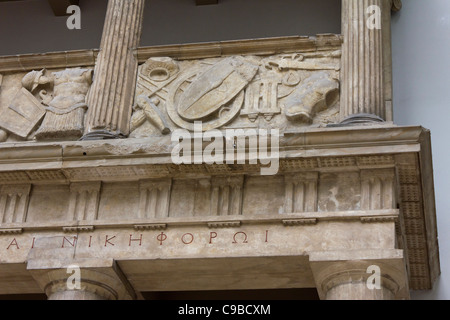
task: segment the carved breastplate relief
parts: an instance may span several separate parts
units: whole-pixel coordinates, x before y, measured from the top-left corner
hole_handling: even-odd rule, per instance
[[[78,68],[73,68],[55,72],[50,72],[46,70],[32,71],[24,75],[19,83],[13,83],[7,90],[17,92],[11,95],[5,94],[5,96],[13,96],[7,105],[0,108],[0,128],[4,133],[3,140],[12,135],[17,140],[23,139],[32,140],[76,140],[83,135],[84,127],[84,116],[87,109],[86,98],[92,83],[92,69]]]

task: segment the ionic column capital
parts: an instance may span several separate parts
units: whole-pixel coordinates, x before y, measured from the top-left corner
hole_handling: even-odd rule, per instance
[[[409,291],[405,265],[402,250],[348,250],[344,251],[336,251],[310,252],[310,264],[314,277],[320,298],[326,300],[376,300],[409,299]]]
[[[136,298],[134,291],[117,265],[114,261],[89,261],[88,263],[81,261],[75,261],[70,264],[57,266],[48,266],[48,262],[35,260],[28,262],[28,269],[41,288],[45,293],[49,300],[131,300]]]

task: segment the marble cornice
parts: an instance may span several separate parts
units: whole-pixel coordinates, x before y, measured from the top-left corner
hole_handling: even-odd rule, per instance
[[[288,53],[298,51],[307,52],[325,50],[332,48],[340,48],[342,41],[341,35],[331,34],[320,34],[312,37],[304,36],[292,36],[242,40],[224,41],[184,44],[165,45],[145,47],[139,47],[135,53],[140,64],[144,62],[149,58],[154,57],[167,56],[178,60],[207,58],[241,54],[245,54],[266,55],[280,53]],[[98,48],[97,49],[80,50],[4,56],[0,56],[0,73],[13,72],[21,72],[33,70],[39,70],[44,68],[51,69],[75,67],[94,67],[99,52]]]
[[[215,168],[220,171],[233,167],[233,165],[191,165],[173,166],[171,159],[171,153],[174,143],[170,141],[170,137],[156,137],[143,139],[129,139],[98,141],[57,142],[26,142],[6,143],[0,144],[0,183],[5,183],[4,176],[16,172],[14,181],[23,182],[18,176],[19,172],[26,173],[23,177],[26,181],[35,180],[33,172],[43,172],[44,176],[52,180],[72,180],[67,172],[74,170],[94,168],[98,170],[115,167],[116,173],[131,167],[147,168],[148,174],[152,172],[157,176],[169,176],[171,171],[176,174],[183,172],[180,168],[184,168],[187,173],[190,166],[195,166],[195,172],[209,174]],[[369,127],[322,128],[308,129],[298,132],[285,132],[280,138],[280,151],[281,169],[284,163],[297,158],[309,163],[308,168],[321,167],[320,159],[331,158],[337,159],[364,156],[370,157],[374,155],[378,156],[402,153],[420,153],[422,140],[429,131],[421,127],[374,126]],[[259,169],[258,165],[245,165],[245,170]],[[349,160],[347,164],[357,166],[357,160]],[[203,170],[198,171],[201,166]]]

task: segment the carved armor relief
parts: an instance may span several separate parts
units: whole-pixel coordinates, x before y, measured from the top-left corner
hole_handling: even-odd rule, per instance
[[[51,140],[77,140],[83,135],[84,127],[84,116],[87,109],[86,98],[92,83],[93,70],[86,68],[70,68],[61,71],[34,70],[24,74],[14,74],[5,76],[5,81],[0,97],[0,142],[13,141],[36,140],[40,141]]]
[[[192,60],[177,60],[167,57],[154,57],[139,66],[138,78],[130,127],[130,138],[166,135],[178,128],[193,130],[195,122],[202,121],[203,130],[234,128],[276,128],[282,131],[294,131],[299,128],[309,126],[324,126],[338,121],[339,111],[339,80],[341,50],[261,56],[231,56]],[[86,103],[93,78],[93,70],[88,68],[70,68],[62,70],[34,70],[30,72],[3,75],[0,96],[0,142],[34,140],[42,141],[55,140],[66,141],[77,140],[83,135],[86,110],[90,107]]]
[[[277,128],[283,131],[290,131],[300,127],[311,126],[324,126],[329,123],[337,122],[339,114],[339,92],[340,50],[306,53],[283,54],[271,56],[234,56],[195,60],[185,60],[177,61],[167,57],[151,58],[139,67],[136,95],[131,122],[131,137],[142,137],[167,134],[178,128],[194,130],[194,122],[202,121],[203,130],[234,128]]]

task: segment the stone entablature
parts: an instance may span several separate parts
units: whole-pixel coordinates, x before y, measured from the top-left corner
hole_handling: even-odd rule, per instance
[[[137,299],[141,291],[282,288],[317,288],[321,299],[408,299],[410,289],[430,289],[440,272],[429,131],[419,127],[398,127],[392,123],[392,94],[390,32],[390,11],[401,7],[401,2],[388,0],[343,0],[343,35],[324,34],[313,37],[289,37],[142,48],[137,48],[142,22],[144,0],[109,1],[101,49],[0,58],[0,274],[15,273],[15,284],[0,276],[0,293],[46,293],[50,299]],[[209,141],[202,132],[217,133],[228,160],[209,162],[204,156]],[[74,265],[82,269],[83,290],[75,291],[66,288],[64,269]],[[366,6],[381,10],[382,28],[365,28]],[[198,149],[182,149],[190,161],[179,164],[173,157],[181,138]],[[381,268],[381,287],[374,291],[367,284],[370,267]],[[226,135],[228,130],[240,130],[249,141]],[[276,170],[267,175],[267,159]],[[173,139],[172,132],[184,133]],[[110,27],[124,32],[112,33]]]
[[[73,235],[89,242],[89,237],[104,245],[115,230],[120,230],[120,238],[126,248],[129,239],[137,239],[153,245],[166,236],[174,241],[185,235],[184,241],[203,239],[202,243],[196,242],[200,251],[210,233],[224,228],[230,239],[250,234],[249,230],[263,240],[266,230],[288,230],[287,227],[316,228],[318,233],[333,221],[354,226],[357,233],[364,228],[391,226],[391,249],[404,249],[410,289],[427,289],[439,273],[436,231],[432,193],[422,194],[421,189],[429,189],[432,183],[429,162],[429,132],[419,127],[373,126],[345,128],[323,128],[307,129],[300,133],[285,134],[280,143],[280,170],[276,176],[260,176],[260,165],[242,164],[225,164],[173,165],[170,158],[171,145],[167,138],[72,142],[56,143],[5,143],[1,145],[0,180],[1,184],[0,211],[3,220],[0,229],[3,247],[16,264],[25,262],[27,256],[15,256],[17,245],[28,250],[33,238],[53,236],[58,246],[65,238],[73,244]],[[323,249],[335,250],[352,244],[356,240],[342,239],[333,245]],[[13,200],[28,205],[14,213],[9,209]],[[121,248],[111,245],[119,251],[107,257],[120,260]],[[364,241],[354,250],[374,245]],[[64,247],[73,247],[68,242]]]

